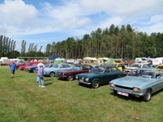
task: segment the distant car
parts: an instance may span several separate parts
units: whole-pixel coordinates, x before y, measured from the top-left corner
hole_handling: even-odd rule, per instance
[[[47,76],[53,77],[57,76],[57,72],[61,71],[70,70],[74,68],[71,64],[64,63],[61,63],[57,64],[53,64],[53,66],[49,67],[45,67],[44,71],[44,75]]]
[[[134,63],[130,65],[124,68],[126,69],[124,71],[127,73],[131,71],[131,69],[138,68],[147,68],[151,67],[147,64],[149,63]]]
[[[84,84],[89,85],[93,88],[97,88],[100,86],[98,85],[104,84],[108,84],[111,80],[122,77],[126,76],[126,73],[122,71],[120,71],[117,67],[112,65],[113,66],[95,66],[91,69],[89,73],[83,73],[76,75],[76,79],[78,80],[79,84]]]
[[[77,69],[77,68],[73,70],[63,71],[58,72],[57,75],[58,79],[68,79],[66,80],[71,81],[75,79],[75,77],[77,74],[89,72],[89,70],[93,67],[91,65],[83,64],[76,64],[75,67],[79,67],[79,69]]]
[[[30,72],[35,72],[35,71],[37,67],[37,65],[31,65],[33,66],[29,66],[25,67],[25,71]]]
[[[156,66],[156,68],[163,69],[163,64],[160,64]]]
[[[30,62],[26,65],[23,65],[19,66],[19,68],[20,70],[24,70],[26,67],[34,65],[36,65],[40,62]]]
[[[44,68],[48,68],[52,67],[54,63],[46,63],[48,64],[44,64]],[[36,74],[38,70],[38,67],[36,67],[36,69],[34,71]]]
[[[151,95],[156,92],[162,89],[163,87],[163,71],[161,69],[153,68],[138,68],[129,72],[127,76],[125,77],[113,80],[109,83],[109,88],[113,90],[116,94],[124,96],[129,97],[130,95],[138,97],[142,97],[144,101],[150,101],[151,99]]]

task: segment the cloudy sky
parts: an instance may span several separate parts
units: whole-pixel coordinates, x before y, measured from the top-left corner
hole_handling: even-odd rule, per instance
[[[119,26],[129,24],[134,28],[140,31],[150,34],[153,32],[159,32],[163,33],[163,0],[102,0],[0,0],[0,35],[4,35],[16,41],[16,50],[20,50],[20,46],[23,39],[27,42],[27,46],[31,43],[37,44],[38,48],[43,45],[43,51],[48,43],[56,42],[65,40],[69,37],[80,38],[85,34],[89,34],[98,28],[104,29],[108,27],[112,24]]]

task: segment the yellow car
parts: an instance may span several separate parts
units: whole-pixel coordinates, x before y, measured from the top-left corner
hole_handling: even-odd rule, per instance
[[[156,68],[163,69],[163,64],[160,64],[156,66]]]
[[[124,71],[125,67],[124,64],[120,63],[114,63],[116,66],[120,71]]]

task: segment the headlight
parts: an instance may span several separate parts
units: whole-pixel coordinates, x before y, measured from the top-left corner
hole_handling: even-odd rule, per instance
[[[141,92],[141,89],[139,88],[133,88],[133,91],[137,92]]]
[[[89,80],[89,78],[87,78],[84,80],[88,82]]]
[[[112,87],[116,86],[112,83],[109,83],[110,88],[111,87]]]

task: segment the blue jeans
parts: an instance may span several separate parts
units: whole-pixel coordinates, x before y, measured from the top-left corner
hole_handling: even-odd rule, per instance
[[[44,76],[38,76],[38,81],[39,87],[40,85],[44,86]]]

